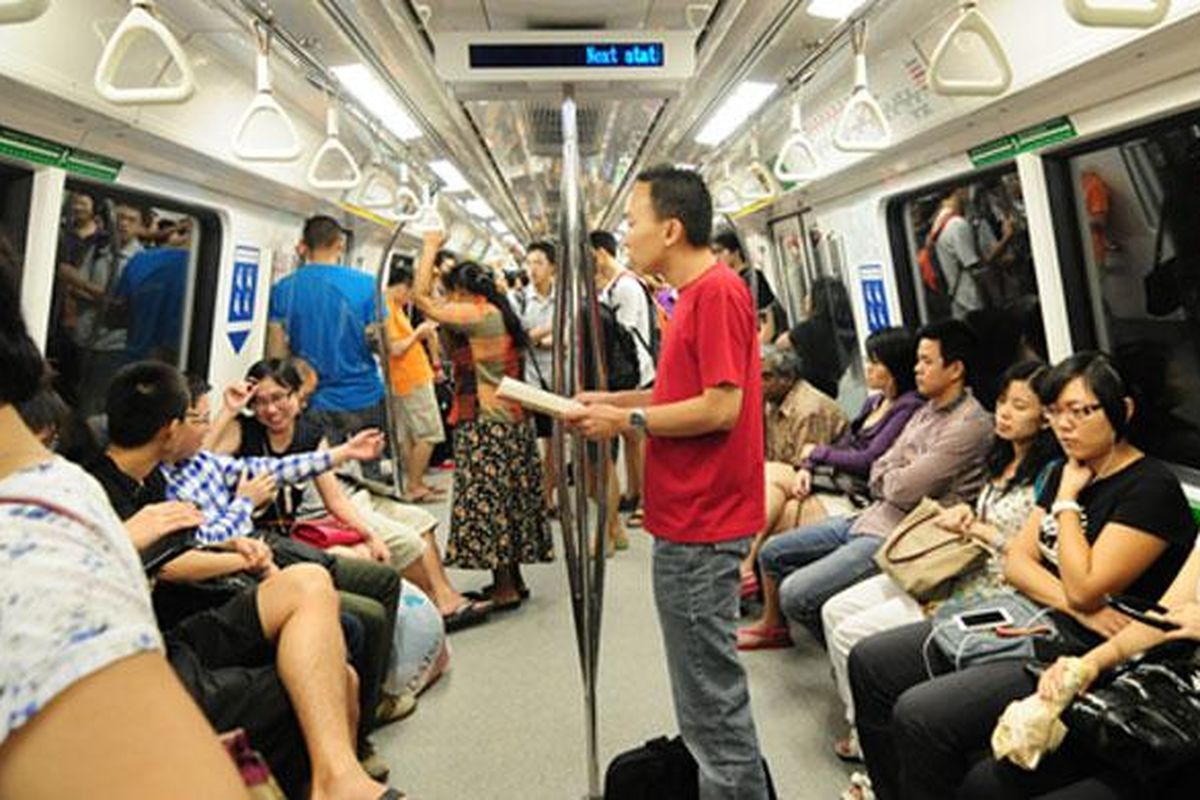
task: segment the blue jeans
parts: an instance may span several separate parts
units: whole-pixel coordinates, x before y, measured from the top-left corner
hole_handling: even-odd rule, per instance
[[[705,545],[676,544],[656,538],[653,553],[653,581],[655,597],[666,653],[676,715],[682,736],[699,767],[700,800],[764,800],[768,795],[751,707],[747,679],[737,654],[735,630],[739,614],[740,563],[750,548],[748,539]]]
[[[820,640],[823,635],[820,616],[821,606],[832,596],[879,571],[873,559],[874,554],[883,541],[880,537],[866,534],[851,535],[853,519],[849,517],[831,517],[815,524],[782,533],[770,538],[760,552],[759,561],[763,575],[777,581],[781,610],[788,619],[805,625]]]

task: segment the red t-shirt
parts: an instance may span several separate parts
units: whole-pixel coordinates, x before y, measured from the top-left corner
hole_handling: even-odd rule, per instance
[[[751,536],[765,526],[764,445],[760,354],[754,304],[746,285],[730,267],[718,263],[680,290],[671,325],[664,336],[653,395],[654,406],[698,397],[707,388],[729,385],[743,389],[740,416],[733,430],[686,438],[648,437],[645,476],[645,528],[655,536],[678,543],[709,543]]]

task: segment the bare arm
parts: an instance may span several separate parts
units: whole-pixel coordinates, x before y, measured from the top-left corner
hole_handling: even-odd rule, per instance
[[[221,553],[208,551],[191,551],[167,563],[159,574],[160,579],[170,582],[196,582],[237,573],[248,569],[249,565],[245,558],[236,552]]]
[[[242,800],[249,797],[233,764],[219,744],[215,733],[183,688],[163,656],[157,653],[143,653],[116,661],[72,684],[0,747],[0,797],[28,800],[55,800],[68,797],[118,797],[128,800],[153,800],[168,797],[184,800]],[[64,754],[70,754],[69,769],[62,761]]]
[[[289,355],[290,349],[287,334],[282,324],[277,322],[269,322],[267,330],[267,350],[266,354],[268,358],[285,358]]]
[[[1042,565],[1038,541],[1038,531],[1045,512],[1041,507],[1035,506],[1020,531],[1010,544],[1005,564],[1005,577],[1018,589],[1033,600],[1061,611],[1069,612],[1070,606],[1060,580]]]
[[[668,438],[693,437],[732,430],[740,416],[743,392],[740,387],[724,385],[705,389],[702,394],[685,400],[646,408],[646,430],[649,435]],[[607,404],[596,404],[568,414],[566,418],[580,428],[588,438],[605,439],[633,430],[625,407]]]

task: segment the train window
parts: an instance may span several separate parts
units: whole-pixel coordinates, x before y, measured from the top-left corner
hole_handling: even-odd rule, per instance
[[[18,271],[18,281],[23,267],[23,252],[26,240],[33,174],[30,170],[0,161],[0,258],[13,263]]]
[[[797,319],[800,314],[803,299],[811,282],[811,278],[807,255],[803,239],[804,235],[799,214],[770,221],[770,230],[775,252],[775,259],[779,273],[779,298],[787,311],[790,318]]]
[[[1200,394],[1200,223],[1200,111],[1073,149],[1047,163],[1054,219],[1071,221],[1056,230],[1075,348],[1095,347],[1109,352],[1138,390],[1140,406],[1134,428],[1135,441],[1149,453],[1193,470],[1200,470],[1200,405],[1190,400]]]
[[[108,383],[120,366],[144,359],[157,360],[200,373],[206,373],[220,244],[219,225],[214,214],[113,188],[68,181],[62,210],[47,355],[56,372],[55,387],[73,411],[75,422],[89,421],[103,413]]]

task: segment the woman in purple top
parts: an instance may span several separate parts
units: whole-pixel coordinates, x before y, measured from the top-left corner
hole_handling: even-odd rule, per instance
[[[867,388],[872,392],[851,425],[837,441],[828,445],[806,444],[799,452],[804,461],[799,469],[775,461],[767,465],[767,525],[757,536],[742,569],[742,595],[754,595],[758,589],[754,569],[758,551],[767,538],[775,533],[814,523],[832,514],[854,513],[855,507],[847,496],[814,489],[813,474],[834,471],[867,481],[873,462],[891,446],[911,417],[924,401],[915,389],[916,338],[905,328],[888,328],[873,333],[865,342],[867,357],[865,368]]]

